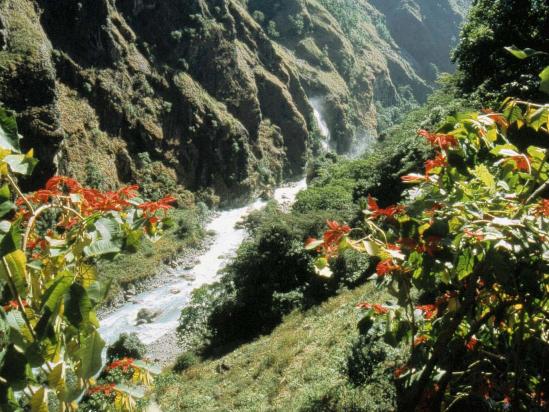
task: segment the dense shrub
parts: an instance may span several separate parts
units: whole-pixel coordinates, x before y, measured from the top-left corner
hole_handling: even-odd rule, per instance
[[[107,348],[107,358],[109,362],[111,362],[116,359],[126,358],[141,359],[146,355],[146,347],[139,338],[136,333],[122,333],[114,343]]]
[[[198,363],[200,359],[195,353],[191,352],[185,352],[178,356],[172,368],[174,372],[179,373],[184,371],[190,367]]]
[[[541,51],[549,52],[549,2],[540,0],[479,0],[474,2],[460,36],[460,43],[453,56],[458,65],[458,83],[461,91],[485,102],[497,102],[510,95],[518,97],[538,99],[544,96],[538,91],[539,79],[538,75],[549,62],[549,56],[537,55],[525,61],[518,60],[505,51],[504,47],[514,45],[520,48],[530,48]]]

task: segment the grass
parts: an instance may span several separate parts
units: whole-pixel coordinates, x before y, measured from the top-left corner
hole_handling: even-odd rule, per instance
[[[118,292],[129,284],[142,280],[159,273],[160,268],[166,263],[180,256],[186,249],[198,247],[204,237],[205,233],[200,222],[204,220],[195,209],[178,209],[171,212],[171,216],[177,224],[155,243],[145,240],[135,253],[119,255],[112,261],[99,264],[98,271],[102,280],[112,280],[111,288],[105,304],[110,304]],[[182,230],[184,226],[186,230]]]
[[[305,312],[296,311],[286,317],[283,323],[268,336],[264,336],[251,343],[243,345],[222,358],[206,360],[185,370],[181,375],[166,373],[156,379],[156,394],[163,411],[285,411],[360,410],[379,411],[392,409],[391,397],[386,387],[391,380],[388,376],[383,381],[355,387],[349,383],[345,369],[348,354],[351,346],[358,336],[357,323],[361,315],[354,305],[363,300],[382,302],[389,298],[369,283],[351,291],[346,291],[322,304]],[[391,369],[397,365],[385,365]]]

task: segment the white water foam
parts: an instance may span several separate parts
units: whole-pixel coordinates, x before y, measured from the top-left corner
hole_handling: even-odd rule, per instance
[[[194,280],[190,281],[179,278],[169,282],[163,286],[135,296],[132,303],[127,303],[101,320],[100,333],[107,343],[111,344],[118,338],[119,334],[124,332],[129,333],[135,332],[145,344],[153,343],[169,332],[176,329],[182,308],[189,302],[193,290],[217,280],[218,276],[218,271],[224,267],[229,257],[233,255],[246,236],[245,230],[235,228],[236,224],[251,211],[256,210],[264,206],[267,202],[258,200],[245,207],[223,211],[207,225],[207,230],[212,230],[216,232],[215,239],[208,251],[200,257],[198,265],[191,270]],[[306,188],[305,179],[298,182],[284,186],[274,191],[274,197],[280,204],[289,204],[293,203],[298,192]],[[137,314],[142,309],[160,312],[152,323],[136,325]],[[188,273],[183,268],[178,268],[173,272],[181,274]]]
[[[330,151],[330,142],[331,134],[327,124],[323,115],[324,110],[324,106],[323,99],[318,97],[314,97],[309,100],[310,105],[312,106],[314,115],[322,137],[321,144],[325,151]]]

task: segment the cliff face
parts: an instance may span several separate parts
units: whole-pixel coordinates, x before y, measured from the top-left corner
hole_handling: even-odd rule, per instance
[[[42,163],[28,188],[38,185],[54,173],[67,173],[91,184],[111,187],[134,180],[146,186],[153,197],[165,191],[178,192],[183,199],[190,199],[184,188],[195,192],[209,190],[224,200],[238,201],[278,183],[281,179],[301,175],[310,152],[318,145],[309,97],[322,97],[335,148],[342,152],[350,148],[357,131],[376,129],[376,102],[386,106],[397,105],[402,97],[398,87],[408,86],[420,101],[428,93],[433,76],[427,71],[431,62],[447,71],[450,44],[436,28],[445,26],[444,34],[456,34],[461,18],[454,4],[431,11],[433,0],[399,1],[318,0],[250,1],[224,0],[1,0],[0,5],[0,101],[18,113],[27,148],[34,147]],[[410,21],[412,33],[421,33],[422,43],[407,45],[407,34],[397,29]],[[400,3],[414,3],[419,11],[401,11]],[[350,16],[337,11],[353,11]]]

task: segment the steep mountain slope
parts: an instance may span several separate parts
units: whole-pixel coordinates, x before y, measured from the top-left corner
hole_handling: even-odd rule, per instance
[[[444,0],[432,11],[433,0],[397,1],[336,0],[288,0],[283,2],[262,0],[192,0],[186,1],[142,0],[0,0],[0,101],[18,113],[27,148],[33,147],[42,161],[36,175],[27,185],[31,189],[56,172],[73,175],[91,184],[109,187],[133,180],[150,187],[151,196],[177,191],[183,202],[193,200],[184,189],[214,194],[223,200],[242,201],[286,178],[301,175],[310,152],[318,147],[315,121],[308,99],[314,96],[323,99],[326,120],[332,132],[333,146],[342,153],[350,149],[356,136],[375,132],[377,107],[397,106],[405,99],[424,100],[434,76],[429,68],[451,69],[447,58],[451,37],[457,34],[464,5]],[[403,41],[420,32],[420,40],[412,46]]]

